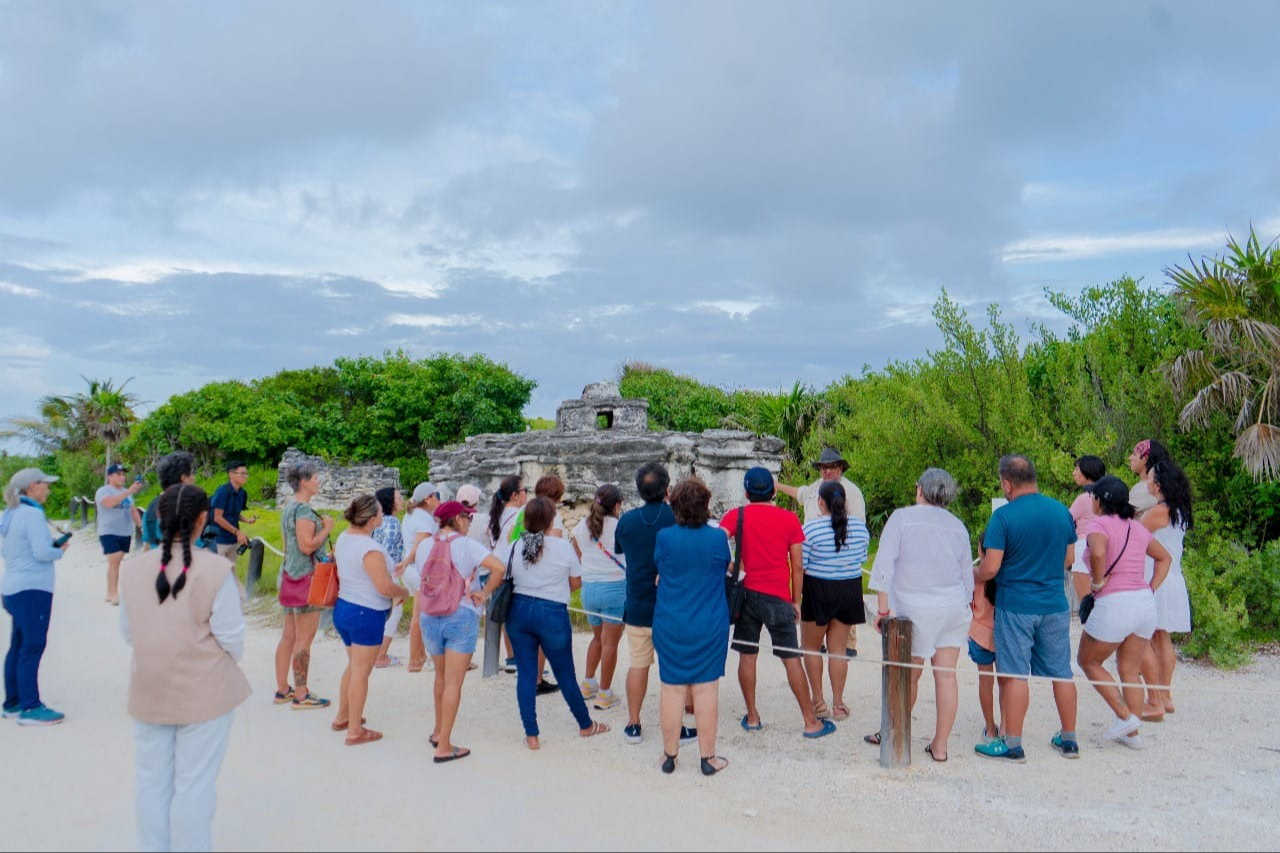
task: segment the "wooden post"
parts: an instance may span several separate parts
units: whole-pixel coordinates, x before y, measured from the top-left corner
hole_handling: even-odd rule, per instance
[[[252,540],[246,574],[245,587],[250,597],[256,596],[257,586],[261,578],[265,551],[264,543],[261,539],[256,538]]]
[[[911,723],[910,690],[912,672],[910,668],[885,665],[882,674],[881,766],[885,768],[905,768],[911,765]],[[882,621],[883,660],[887,663],[911,663],[912,624],[910,620],[902,616]]]

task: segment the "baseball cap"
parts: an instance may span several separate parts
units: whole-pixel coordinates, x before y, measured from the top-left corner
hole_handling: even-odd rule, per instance
[[[744,486],[747,493],[756,496],[768,496],[774,493],[774,477],[765,467],[757,466],[747,470],[744,479]]]
[[[410,503],[415,505],[424,501],[433,495],[439,496],[439,490],[436,485],[429,481],[421,483],[415,487],[411,497]]]
[[[118,473],[124,473],[128,470],[126,466],[120,463],[114,463],[106,469],[106,475],[112,475]]]
[[[1114,505],[1121,505],[1129,500],[1130,491],[1123,481],[1112,475],[1106,475],[1094,483],[1085,486],[1084,491],[1092,493],[1104,503]]]
[[[11,477],[9,484],[15,491],[21,492],[38,483],[53,483],[59,480],[59,476],[49,475],[38,468],[26,468],[18,471]]]
[[[474,510],[455,500],[445,502],[438,506],[432,515],[442,523],[448,522],[460,515],[465,515],[469,517],[474,514]]]
[[[470,484],[464,484],[458,488],[455,498],[458,502],[470,504],[474,506],[478,506],[482,498],[482,494],[480,489],[474,485]]]

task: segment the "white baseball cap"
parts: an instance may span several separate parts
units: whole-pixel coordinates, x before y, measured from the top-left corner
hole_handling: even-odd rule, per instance
[[[26,468],[15,473],[9,482],[11,488],[20,493],[38,483],[53,483],[59,481],[60,477],[46,474],[40,468]]]
[[[481,490],[473,484],[464,484],[458,488],[455,498],[457,501],[475,506],[479,506],[482,496]]]
[[[414,490],[411,497],[410,503],[416,505],[421,503],[432,496],[440,497],[440,493],[438,487],[430,481],[419,484]]]

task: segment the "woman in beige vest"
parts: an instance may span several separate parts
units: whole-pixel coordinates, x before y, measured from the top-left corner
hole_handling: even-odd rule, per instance
[[[241,591],[230,560],[191,545],[206,523],[210,501],[204,491],[194,485],[178,484],[163,492],[158,506],[163,546],[130,558],[122,567],[121,631],[133,649],[127,710],[136,721],[136,811],[141,851],[179,850],[211,851],[217,775],[227,749],[234,709],[250,695],[250,686],[236,663],[244,652],[245,623],[241,608]]]

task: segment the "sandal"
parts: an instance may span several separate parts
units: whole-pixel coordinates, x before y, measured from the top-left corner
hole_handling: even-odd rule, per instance
[[[832,705],[832,719],[838,722],[842,722],[848,719],[851,713],[848,707],[841,703],[836,703]]]
[[[384,737],[382,733],[369,729],[364,729],[361,735],[355,738],[347,738],[345,742],[346,746],[356,746],[375,742],[380,740]]]
[[[824,699],[814,704],[814,712],[815,716],[821,719],[827,718],[831,716],[830,711]]]
[[[743,730],[748,732],[759,731],[764,727],[762,722],[755,724],[748,724],[749,716],[745,714],[740,723]]]
[[[944,763],[948,760],[949,756],[946,756],[939,758],[933,751],[932,745],[926,745],[924,750],[935,762]]]
[[[664,760],[661,766],[661,770],[665,774],[669,775],[675,772],[677,756],[664,753]]]
[[[458,760],[469,756],[471,753],[470,749],[463,747],[454,747],[451,754],[447,756],[434,756],[432,761],[436,764],[442,764]]]
[[[729,764],[729,760],[719,756],[712,756],[701,758],[701,771],[704,776],[713,776],[727,768]],[[717,761],[724,762],[718,768],[713,762]]]
[[[331,724],[331,731],[338,732],[349,730],[349,721],[340,723],[336,722]],[[368,721],[364,718],[362,718],[361,723],[362,726]]]
[[[877,732],[871,735],[864,736],[864,741],[869,744],[876,746],[881,746],[881,732]]]
[[[835,723],[828,719],[821,720],[822,726],[818,731],[812,732],[804,731],[803,736],[807,739],[816,739],[821,738],[833,733],[837,730]]]
[[[277,705],[288,704],[292,699],[293,689],[290,685],[284,692],[278,691],[275,692],[273,702]]]
[[[403,659],[396,656],[388,656],[385,663],[383,662],[379,662],[375,663],[375,668],[389,668],[402,666],[404,663]]]
[[[587,738],[602,734],[609,732],[612,729],[606,724],[594,721],[589,729],[580,731],[580,737]]]

